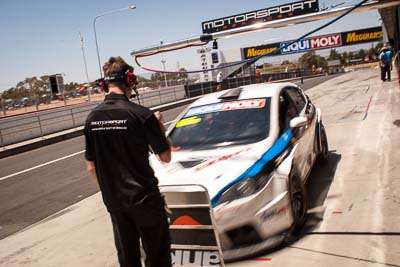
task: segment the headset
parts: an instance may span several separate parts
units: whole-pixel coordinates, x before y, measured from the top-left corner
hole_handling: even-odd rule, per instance
[[[138,84],[137,77],[132,71],[128,69],[124,74],[112,74],[112,75],[101,78],[95,81],[96,82],[98,86],[100,86],[103,91],[107,93],[109,92],[108,83],[109,82],[119,81],[123,81],[128,88],[132,88],[133,89],[135,93],[130,96],[130,98],[134,98],[138,96],[139,94],[136,88],[137,84]],[[138,101],[140,101],[139,99],[138,97]]]
[[[96,81],[101,88],[106,92],[108,92],[108,82],[121,81],[123,81],[128,88],[133,88],[136,93],[136,85],[138,84],[136,75],[132,72],[132,71],[128,70],[123,74],[113,74],[109,76],[107,76],[102,79],[100,79],[96,80]]]

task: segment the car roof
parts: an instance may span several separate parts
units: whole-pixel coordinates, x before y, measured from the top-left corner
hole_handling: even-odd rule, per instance
[[[271,98],[279,96],[282,89],[289,86],[298,88],[297,84],[287,82],[283,83],[264,83],[248,85],[243,86],[239,87],[241,90],[239,97],[232,100],[241,100],[258,98],[262,98],[271,97]],[[191,107],[201,106],[214,103],[218,103],[222,101],[219,97],[231,90],[236,90],[235,89],[229,89],[222,91],[213,93],[206,95],[192,103],[190,106]]]

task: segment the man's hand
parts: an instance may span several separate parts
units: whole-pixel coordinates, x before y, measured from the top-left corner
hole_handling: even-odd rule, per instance
[[[94,180],[97,182],[97,177],[95,169],[95,166],[93,161],[87,161],[87,169],[89,173],[93,179]]]
[[[154,113],[155,116],[158,120],[161,128],[165,133],[166,129],[164,125],[165,122],[162,114],[160,111],[157,111],[155,112]]]

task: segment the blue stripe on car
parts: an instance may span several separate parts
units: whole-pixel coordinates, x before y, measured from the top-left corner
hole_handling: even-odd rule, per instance
[[[215,207],[218,203],[220,196],[234,184],[244,179],[257,175],[268,162],[276,157],[284,151],[293,136],[291,129],[289,127],[281,136],[268,151],[264,153],[260,159],[258,160],[251,166],[242,174],[237,178],[232,181],[220,190],[211,200],[212,206]]]

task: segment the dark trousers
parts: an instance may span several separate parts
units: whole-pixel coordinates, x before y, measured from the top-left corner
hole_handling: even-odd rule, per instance
[[[387,80],[391,81],[391,67],[389,64],[382,67],[381,68],[381,80],[384,81],[386,80],[386,74],[387,76]]]
[[[115,244],[117,249],[119,262],[121,267],[141,267],[140,245],[139,238],[141,238],[143,248],[146,254],[145,263],[146,267],[171,267],[170,243],[169,228],[163,199],[158,193],[144,199],[130,208],[115,212],[110,212],[113,227]]]

